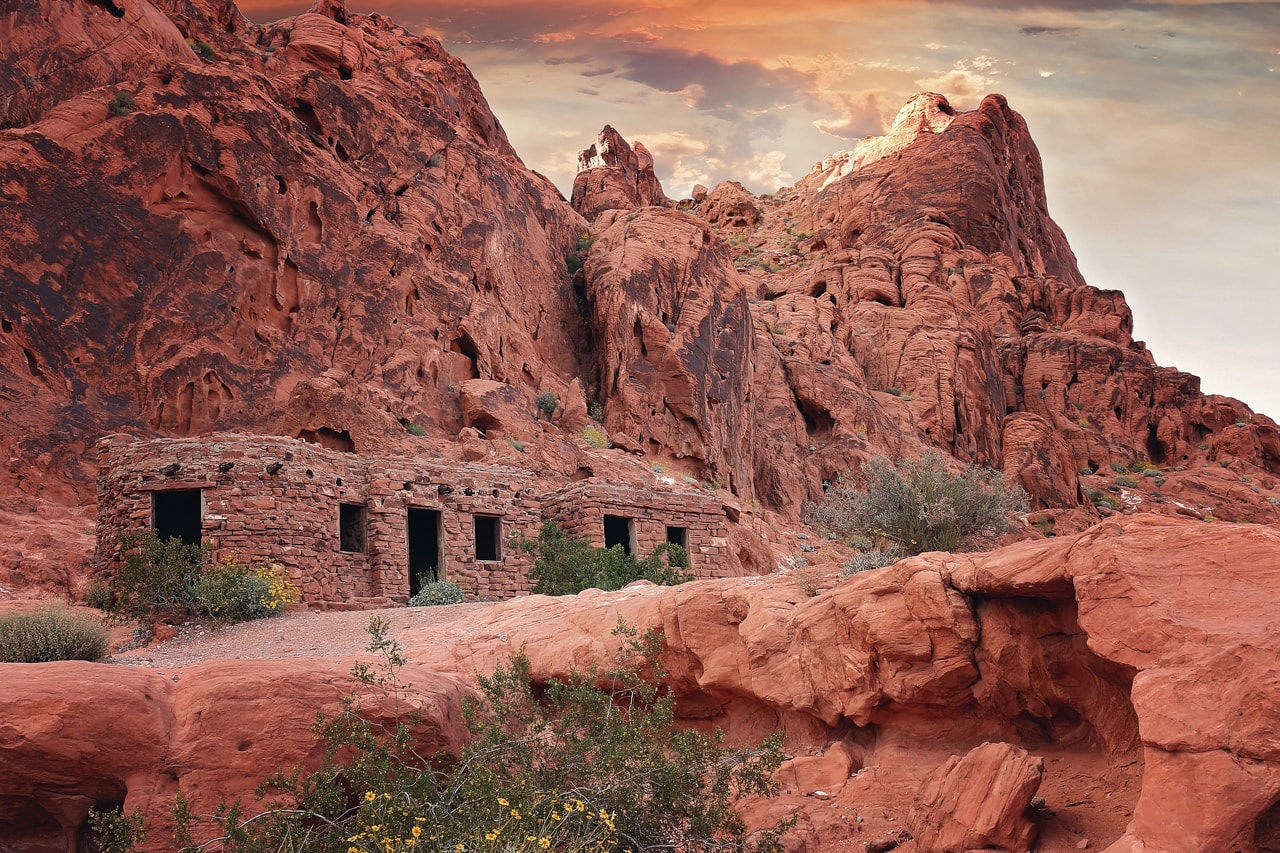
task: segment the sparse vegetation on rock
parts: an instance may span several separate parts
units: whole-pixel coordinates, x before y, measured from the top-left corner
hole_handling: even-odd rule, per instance
[[[932,449],[917,459],[903,460],[896,464],[881,456],[866,463],[857,478],[831,486],[823,503],[810,503],[806,509],[811,522],[843,539],[860,535],[879,543],[891,543],[907,555],[930,551],[953,551],[980,538],[995,536],[1009,529],[1012,515],[1026,509],[1026,496],[1021,488],[1006,483],[1001,473],[967,464],[959,474],[949,470],[946,457]]]
[[[654,630],[642,635],[620,623],[614,632],[623,645],[611,669],[576,671],[535,691],[528,659],[519,653],[478,680],[480,695],[463,705],[469,740],[459,756],[428,760],[415,749],[405,689],[396,672],[406,662],[384,619],[371,619],[369,651],[381,656],[381,667],[358,663],[353,673],[363,685],[362,695],[351,696],[338,716],[319,718],[314,731],[325,746],[325,761],[315,772],[280,772],[268,778],[259,789],[272,807],[250,814],[241,801],[225,802],[213,816],[196,816],[183,796],[175,809],[176,837],[183,851],[282,850],[311,853],[431,850],[500,853],[516,850],[597,851],[713,850],[764,853],[781,850],[779,839],[790,821],[750,833],[733,806],[743,796],[770,796],[779,790],[773,776],[783,759],[780,733],[757,747],[726,747],[722,734],[674,728],[675,697],[650,680],[665,675],[659,662],[662,637]],[[404,714],[393,726],[379,723],[360,711],[362,701],[393,704]]]

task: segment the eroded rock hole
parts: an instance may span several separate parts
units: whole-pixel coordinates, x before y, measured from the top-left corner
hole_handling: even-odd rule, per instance
[[[1164,443],[1158,437],[1157,426],[1153,424],[1148,426],[1148,433],[1146,441],[1146,449],[1149,460],[1154,464],[1159,465],[1163,465],[1167,460],[1167,449]]]
[[[292,102],[290,107],[296,118],[306,126],[311,132],[317,136],[321,135],[323,131],[322,127],[314,108],[309,102],[299,99]]]
[[[120,6],[110,0],[89,0],[89,4],[103,9],[116,18],[122,18],[125,14],[125,10]]]

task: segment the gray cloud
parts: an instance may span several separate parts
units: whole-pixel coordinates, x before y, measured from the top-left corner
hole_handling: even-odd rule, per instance
[[[694,52],[673,48],[652,48],[625,52],[626,60],[618,76],[668,93],[689,91],[695,109],[719,113],[765,110],[802,101],[816,84],[813,75],[787,68],[770,69],[758,62],[746,60],[727,61],[703,52]]]

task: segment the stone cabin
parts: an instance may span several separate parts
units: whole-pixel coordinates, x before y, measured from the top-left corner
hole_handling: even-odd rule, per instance
[[[691,571],[697,577],[721,577],[728,560],[727,521],[721,502],[705,492],[689,490],[649,490],[594,480],[585,480],[573,483],[543,497],[542,511],[544,518],[556,521],[567,533],[602,547],[621,545],[627,553],[642,559],[650,555],[659,544],[670,541],[688,550]]]
[[[424,581],[448,579],[458,584],[470,598],[505,599],[528,593],[531,557],[507,546],[514,533],[534,537],[544,517],[556,519],[566,530],[606,546],[620,541],[631,553],[646,557],[655,545],[670,538],[689,548],[694,573],[702,577],[724,574],[726,520],[719,502],[705,493],[649,491],[584,480],[543,497],[531,472],[517,468],[448,462],[425,458],[390,458],[343,452],[296,439],[248,434],[145,440],[118,433],[99,441],[97,568],[112,574],[118,568],[119,534],[153,528],[163,537],[210,544],[216,560],[233,554],[243,560],[268,560],[282,565],[309,605],[339,610],[405,602]]]

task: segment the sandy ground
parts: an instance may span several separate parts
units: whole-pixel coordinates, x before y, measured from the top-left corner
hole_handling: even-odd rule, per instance
[[[112,654],[108,662],[126,665],[165,668],[181,667],[209,660],[242,660],[296,658],[349,658],[365,650],[370,640],[367,627],[374,616],[388,621],[392,638],[405,630],[445,624],[477,610],[491,607],[492,603],[465,603],[461,604],[415,608],[399,607],[360,611],[296,611],[269,618],[227,626],[218,626],[202,622],[190,622],[180,626],[176,637],[144,647]],[[125,631],[121,641],[127,641],[129,632]]]

